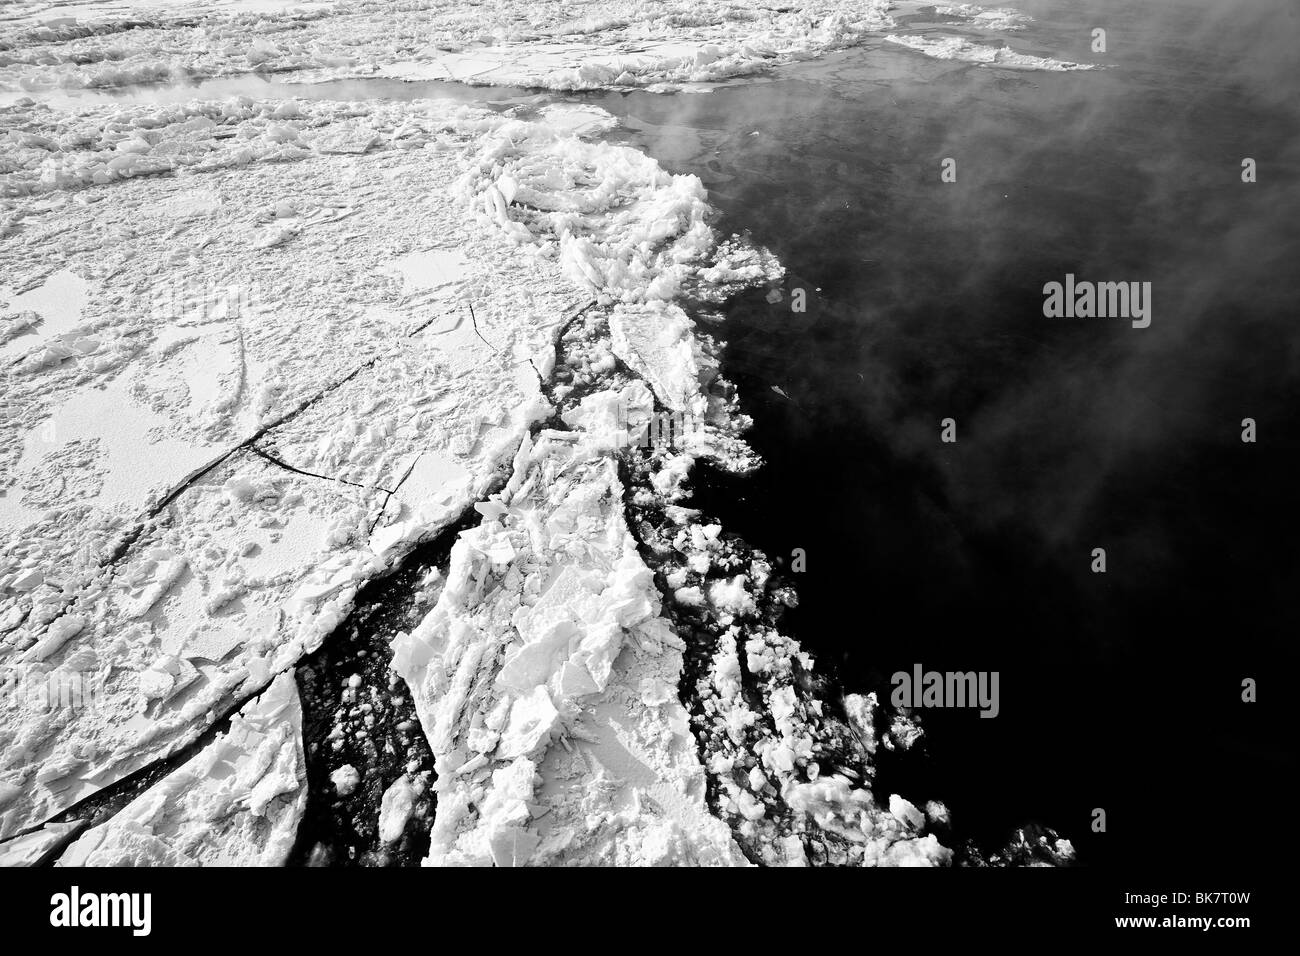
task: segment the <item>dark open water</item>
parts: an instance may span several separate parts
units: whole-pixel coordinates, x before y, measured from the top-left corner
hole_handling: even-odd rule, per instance
[[[1111,64],[1104,73],[1021,73],[932,60],[888,45],[836,55],[765,84],[725,87],[703,95],[610,94],[599,98],[668,169],[702,176],[727,228],[773,248],[810,299],[803,316],[756,293],[729,305],[725,365],[756,424],[749,438],[769,463],[752,477],[700,476],[696,504],[775,558],[808,550],[788,628],[852,691],[888,691],[897,670],[999,670],[1002,715],[980,720],[975,711],[925,710],[926,748],[882,764],[881,789],[949,804],[957,838],[996,848],[1016,826],[1037,820],[1072,838],[1086,864],[1160,860],[1257,862],[1283,854],[1269,836],[1294,759],[1289,710],[1296,624],[1300,373],[1300,60],[1300,4],[1285,0],[1051,3],[1020,3],[1039,22],[1013,41],[1022,51]],[[1153,282],[1153,324],[1144,330],[1117,319],[1045,319],[1041,287],[1070,271],[1081,279]],[[1107,29],[1109,56],[1088,52],[1091,28]],[[1241,703],[1242,678],[1260,681],[1260,703]],[[958,443],[940,443],[940,419],[957,419]],[[958,183],[940,183],[941,158],[957,159]],[[1107,549],[1108,573],[1090,573],[1092,548]],[[1240,182],[1241,158],[1257,160],[1259,182]],[[1257,419],[1259,442],[1241,443],[1242,418]],[[1107,833],[1091,833],[1092,809],[1107,809]]]

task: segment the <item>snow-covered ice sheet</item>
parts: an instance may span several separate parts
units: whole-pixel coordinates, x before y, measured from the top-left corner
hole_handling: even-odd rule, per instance
[[[388,107],[237,101],[169,109],[98,110],[74,116],[36,108],[6,110],[18,128],[56,137],[75,124],[91,148],[60,153],[72,176],[18,190],[0,257],[16,288],[40,288],[55,262],[92,283],[75,335],[95,338],[95,348],[48,351],[38,341],[7,371],[0,448],[7,488],[0,551],[0,655],[31,669],[112,674],[96,707],[52,713],[21,706],[0,713],[0,834],[18,833],[177,747],[318,643],[345,616],[358,587],[457,516],[496,480],[538,410],[539,380],[532,359],[551,353],[555,329],[580,301],[552,258],[518,255],[514,242],[468,217],[460,180],[467,148],[508,118],[429,103]],[[80,172],[102,168],[95,144],[150,134],[178,177],[162,179],[113,171],[101,184]],[[390,267],[411,257],[440,263],[433,281],[410,282]],[[83,408],[114,422],[94,434],[65,410]],[[366,140],[365,152],[333,152],[340,142]],[[174,453],[176,441],[196,449],[192,459]],[[392,321],[372,321],[381,306]]]

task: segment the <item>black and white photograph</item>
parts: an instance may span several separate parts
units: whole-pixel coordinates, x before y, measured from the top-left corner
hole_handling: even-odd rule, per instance
[[[1290,864],[1300,513],[1300,8],[1298,0],[1008,0],[1008,6],[880,0],[0,0],[0,913],[15,933],[187,945],[211,916],[270,919],[249,942],[341,946],[355,913],[385,908],[466,920],[478,899],[546,922],[671,893],[705,919],[773,906],[766,922],[843,923],[841,897],[909,922],[920,941],[948,920],[1077,936],[1247,944]],[[671,869],[677,874],[548,880],[447,871],[500,868]],[[635,903],[618,932],[655,934],[670,925]],[[824,869],[826,874],[723,874],[728,869]]]

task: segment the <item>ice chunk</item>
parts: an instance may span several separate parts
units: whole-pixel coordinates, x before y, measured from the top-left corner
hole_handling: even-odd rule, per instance
[[[380,840],[385,843],[393,843],[400,839],[413,812],[417,793],[411,779],[403,774],[382,795],[378,827]]]
[[[892,794],[889,799],[889,813],[905,825],[917,829],[923,827],[925,822],[925,815],[911,803],[897,794]]]
[[[360,776],[357,770],[350,764],[345,764],[331,773],[330,780],[334,785],[337,795],[345,797],[351,795],[356,789],[360,781]]]
[[[559,720],[559,715],[545,686],[538,686],[529,694],[516,700],[511,708],[509,721],[502,735],[497,751],[501,757],[507,759],[528,755],[549,742]]]

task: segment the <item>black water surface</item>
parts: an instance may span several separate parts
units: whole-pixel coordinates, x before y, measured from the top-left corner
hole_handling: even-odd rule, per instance
[[[1018,825],[1038,821],[1071,838],[1087,864],[1156,861],[1256,863],[1278,852],[1265,836],[1294,758],[1285,706],[1297,623],[1296,479],[1300,453],[1300,275],[1300,114],[1296,92],[1300,21],[1290,0],[1043,3],[1020,4],[1039,21],[1013,43],[1026,52],[1110,64],[1101,73],[1023,73],[937,61],[883,44],[836,55],[765,84],[722,87],[704,95],[607,94],[595,100],[624,119],[628,137],[672,170],[701,176],[726,230],[748,232],[791,269],[775,304],[758,291],[729,304],[724,372],[739,385],[765,467],[747,478],[702,474],[695,503],[777,559],[806,548],[808,571],[792,576],[802,600],[788,627],[849,690],[889,693],[891,673],[925,669],[1000,671],[1001,715],[983,720],[972,710],[925,710],[926,748],[881,765],[881,787],[916,800],[943,799],[953,811],[956,837],[994,848]],[[1118,319],[1045,319],[1042,287],[1069,274],[1096,281],[1151,281],[1154,319],[1144,330]],[[1108,55],[1089,53],[1092,27],[1108,29]],[[1241,681],[1259,680],[1260,703],[1242,703]],[[957,159],[957,183],[940,182],[942,158]],[[1241,182],[1242,158],[1257,160],[1259,182]],[[958,442],[940,442],[940,421],[956,419]],[[791,312],[792,289],[808,290],[807,313]],[[1107,573],[1089,570],[1096,547],[1107,549]],[[1240,440],[1245,417],[1258,422],[1258,442]],[[1094,808],[1106,809],[1107,832],[1091,832]]]

